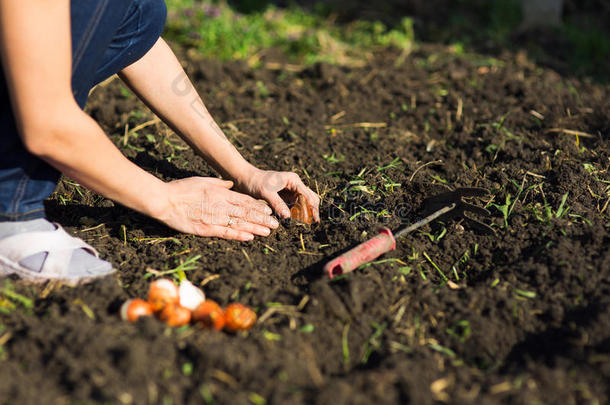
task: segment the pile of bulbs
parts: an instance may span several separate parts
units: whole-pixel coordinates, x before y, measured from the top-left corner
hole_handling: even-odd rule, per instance
[[[224,309],[218,304],[211,300],[206,300],[203,291],[185,279],[181,282],[179,288],[171,279],[159,279],[150,284],[147,301],[137,298],[126,301],[122,306],[120,311],[122,319],[133,322],[143,316],[154,316],[171,327],[177,327],[187,325],[192,322],[205,329],[222,330],[223,328],[231,332],[236,332],[250,329],[256,321],[257,317],[253,310],[239,303],[231,303]]]

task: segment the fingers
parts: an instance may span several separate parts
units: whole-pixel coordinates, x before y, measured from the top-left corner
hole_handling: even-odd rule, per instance
[[[225,239],[244,241],[252,240],[256,236],[268,236],[272,230],[280,226],[278,222],[271,214],[275,211],[281,218],[290,218],[290,211],[286,203],[277,192],[284,189],[302,194],[312,211],[313,218],[316,222],[320,221],[319,209],[320,199],[317,194],[305,185],[296,173],[286,172],[269,172],[273,178],[273,185],[266,181],[259,181],[253,194],[264,199],[269,203],[271,208],[264,201],[257,200],[248,195],[230,190],[234,182],[213,178],[200,178],[205,184],[194,182],[193,178],[173,183],[177,195],[183,196],[179,200],[186,209],[186,218],[180,218],[167,221],[168,225],[185,232],[192,233],[202,236],[218,237]],[[204,187],[203,195],[198,195],[197,191],[199,183]]]
[[[189,216],[191,220],[204,225],[231,227],[236,228],[236,225],[250,224],[257,227],[249,227],[243,229],[252,230],[257,229],[256,234],[267,236],[270,232],[266,232],[258,226],[273,230],[279,226],[279,222],[273,217],[251,208],[246,208],[225,203],[218,205],[212,209],[205,210],[197,216]]]
[[[164,215],[160,220],[176,230],[201,236],[216,237],[233,240],[246,241],[252,240],[255,235],[268,236],[272,229],[280,225],[271,215],[273,211],[265,203],[245,195],[230,190],[234,182],[211,178],[200,178],[194,177],[175,181],[169,183],[168,195],[173,196],[173,204],[170,204]]]
[[[216,225],[203,225],[198,232],[198,236],[211,237],[216,237],[224,239],[232,240],[245,241],[250,241],[254,239],[254,234],[239,229],[235,229],[231,227],[222,226]]]
[[[308,203],[312,209],[312,211],[314,218],[315,222],[319,223],[320,221],[319,207],[320,203],[320,199],[318,195],[310,189],[306,187],[307,192],[303,192]]]
[[[238,220],[242,224],[261,225],[263,227],[276,229],[279,225],[278,221],[272,216],[272,209],[266,203],[241,193],[228,191],[227,199],[230,204],[227,208],[227,212],[229,216]],[[252,227],[248,225],[250,230],[256,230],[255,234],[267,236],[270,232],[268,228],[266,232],[260,227]]]
[[[232,188],[234,183],[231,181],[217,178],[209,177],[205,177],[207,178],[203,178],[208,185],[216,186],[221,187],[228,189]]]
[[[237,230],[249,233],[254,235],[266,237],[271,233],[271,229],[269,227],[260,225],[254,223],[246,222],[238,219],[231,225],[231,229]]]
[[[231,192],[228,197],[228,201],[232,204],[246,208],[253,209],[263,214],[267,215],[271,215],[273,211],[264,201],[257,200],[245,194],[237,192]]]
[[[262,196],[267,200],[278,215],[283,218],[290,218],[290,211],[284,199],[277,193],[285,189],[304,195],[306,200],[312,211],[315,222],[320,222],[319,208],[320,200],[317,194],[305,185],[297,174],[292,172],[275,172],[274,181],[273,186],[267,186]]]
[[[228,215],[233,218],[237,219],[241,223],[249,223],[263,226],[269,228],[276,229],[279,225],[278,221],[270,215],[258,211],[255,207],[231,206],[228,210]]]
[[[231,221],[227,221],[229,217],[225,220],[216,219],[217,224],[203,223],[198,224],[195,228],[197,230],[193,233],[200,236],[213,237],[217,237],[230,240],[249,241],[253,239],[255,235],[264,237],[270,235],[271,229],[265,226],[260,225],[231,217]],[[226,225],[220,224],[220,222],[225,222]]]
[[[279,222],[273,217],[261,210],[261,204],[257,201],[248,207],[234,205],[224,200],[215,204],[202,207],[201,211],[197,217],[191,217],[192,220],[197,223],[196,228],[201,230],[197,234],[208,236],[215,236],[229,239],[244,240],[252,240],[247,235],[267,236],[271,233],[271,229],[275,229],[279,226]],[[228,232],[220,228],[227,228],[243,233]]]
[[[263,197],[268,201],[275,212],[282,218],[290,218],[290,210],[287,205],[284,201],[277,193],[278,192],[270,191],[264,194]]]

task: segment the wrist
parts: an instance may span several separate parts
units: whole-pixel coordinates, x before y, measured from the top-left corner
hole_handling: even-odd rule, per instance
[[[232,180],[237,187],[242,186],[248,183],[261,170],[256,167],[242,158],[241,161],[231,166],[226,168],[226,173],[222,173],[227,176],[227,180]]]
[[[167,189],[168,187],[167,183],[155,177],[150,187],[143,191],[141,194],[144,197],[142,203],[142,209],[139,211],[146,215],[161,221],[164,221],[165,214],[170,211],[169,209],[170,202],[169,200],[170,194]]]

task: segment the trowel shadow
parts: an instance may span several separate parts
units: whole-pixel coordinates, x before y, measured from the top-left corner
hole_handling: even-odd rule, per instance
[[[308,285],[320,280],[326,278],[330,281],[328,274],[323,269],[326,264],[332,259],[345,253],[359,244],[357,243],[348,246],[331,254],[328,255],[314,263],[298,271],[292,275],[291,280],[298,285]]]

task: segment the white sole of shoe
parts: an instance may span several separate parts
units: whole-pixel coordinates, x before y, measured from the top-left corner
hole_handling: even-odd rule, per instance
[[[102,275],[89,277],[67,278],[52,278],[46,277],[38,273],[25,268],[17,263],[11,261],[4,257],[0,256],[0,278],[12,275],[16,275],[21,279],[34,284],[41,284],[50,281],[58,281],[71,286],[75,286],[87,283],[113,274],[117,271],[113,268],[111,272]]]

